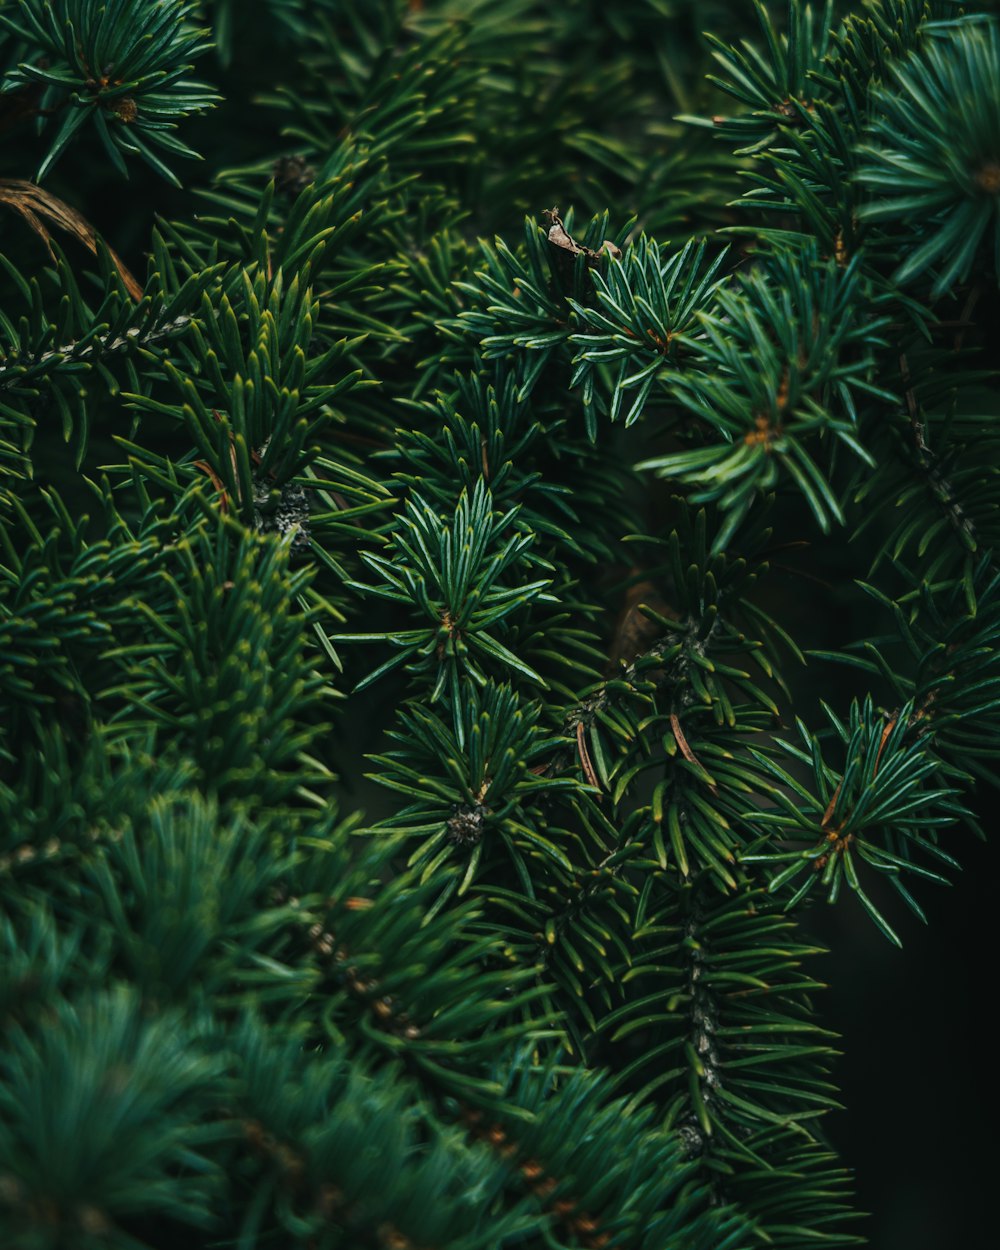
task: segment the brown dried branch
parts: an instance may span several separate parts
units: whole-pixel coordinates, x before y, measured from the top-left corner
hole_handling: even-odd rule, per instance
[[[96,255],[97,251],[97,235],[94,229],[77,210],[34,183],[18,179],[0,179],[0,202],[7,205],[21,216],[32,230],[42,239],[51,257],[55,259],[51,244],[51,234],[46,223],[70,234]],[[137,302],[143,297],[143,289],[115,251],[105,242],[109,254],[119,273],[130,296]]]
[[[592,763],[586,743],[585,736],[585,727],[582,721],[578,721],[576,729],[576,736],[578,756],[584,773],[589,784],[600,791],[600,784]]]

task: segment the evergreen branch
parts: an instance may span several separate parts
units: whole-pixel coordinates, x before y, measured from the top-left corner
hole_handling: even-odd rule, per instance
[[[886,722],[877,716],[869,698],[862,709],[854,703],[847,726],[826,709],[836,735],[844,745],[846,762],[839,776],[822,757],[811,734],[799,723],[805,750],[780,743],[789,756],[813,767],[814,789],[810,791],[773,760],[752,752],[781,787],[772,790],[778,805],[772,810],[758,812],[750,819],[791,842],[807,842],[806,848],[758,852],[742,857],[745,863],[763,862],[776,867],[769,889],[773,892],[788,884],[796,885],[787,906],[792,906],[818,885],[827,891],[828,901],[834,902],[845,881],[886,936],[899,945],[899,939],[860,883],[858,859],[889,878],[912,910],[923,920],[922,910],[899,878],[905,872],[938,882],[945,881],[937,866],[955,867],[955,860],[938,846],[938,831],[960,822],[967,814],[957,799],[958,791],[937,782],[939,764],[921,740],[904,741],[918,719],[913,704],[906,704]],[[929,858],[934,868],[920,862]]]
[[[185,79],[191,60],[206,51],[205,31],[197,31],[187,23],[195,7],[189,0],[161,0],[151,8],[139,0],[110,0],[99,10],[81,0],[60,0],[55,4],[32,0],[16,0],[16,11],[0,14],[0,23],[30,50],[28,58],[6,73],[5,90],[35,83],[42,85],[44,106],[38,113],[45,120],[67,109],[38,171],[38,180],[44,177],[82,126],[91,122],[112,165],[126,178],[125,154],[137,154],[169,181],[180,182],[153,149],[188,157],[196,155],[169,133],[178,119],[206,110],[220,99],[207,84]]]
[[[600,1020],[599,1031],[610,1043],[619,1082],[635,1092],[636,1101],[654,1099],[666,1108],[667,1123],[679,1133],[689,1158],[697,1161],[718,1202],[734,1202],[759,1222],[760,1231],[777,1245],[794,1246],[817,1236],[830,1245],[850,1245],[859,1240],[843,1230],[845,1175],[835,1167],[815,1128],[815,1119],[835,1104],[825,1073],[831,1053],[828,1035],[811,1020],[808,995],[818,985],[798,969],[802,958],[815,956],[815,949],[793,938],[790,921],[775,914],[759,891],[722,899],[701,880],[680,891],[662,874],[656,874],[646,919],[636,930],[636,958],[621,978],[629,986],[627,1001]],[[771,1064],[780,1067],[781,1078],[771,1079]]]
[[[923,917],[915,881],[950,878],[958,825],[974,827],[974,783],[997,780],[1000,605],[992,358],[998,301],[975,274],[993,265],[996,18],[982,2],[959,14],[950,0],[876,0],[836,23],[831,6],[723,6],[711,83],[688,8],[660,0],[559,7],[536,0],[301,0],[193,3],[186,0],[0,3],[0,119],[16,239],[0,272],[0,1007],[0,1223],[12,1246],[165,1250],[174,1244],[437,1250],[708,1250],[852,1244],[846,1177],[825,1142],[832,1040],[814,1001],[819,945],[798,932],[806,901],[853,893],[891,937],[883,885]],[[209,157],[198,213],[183,187],[153,203],[144,177],[117,199],[106,188],[137,154],[161,174],[191,151],[176,136],[217,97],[187,75],[211,38],[228,103],[190,141]],[[808,641],[864,674],[860,700],[802,658]],[[143,295],[88,223],[101,221],[129,259],[150,247]],[[96,257],[86,274],[59,253],[51,229],[66,229]],[[78,210],[23,181],[42,161]],[[803,715],[825,681],[827,729]],[[54,1156],[45,1141],[69,1121],[73,1140]],[[718,89],[740,107],[720,116]]]

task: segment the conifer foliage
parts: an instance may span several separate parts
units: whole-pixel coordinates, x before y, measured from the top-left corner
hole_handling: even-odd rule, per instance
[[[13,1250],[585,1248],[589,1250],[803,1250],[858,1241],[848,1174],[826,1139],[835,1037],[825,1013],[808,909],[826,901],[869,920],[897,944],[959,862],[973,787],[997,780],[1000,608],[996,411],[988,366],[1000,309],[1000,24],[986,2],[883,0],[849,6],[657,0],[554,4],[525,0],[0,0],[0,1242]],[[815,634],[802,590],[824,606],[851,604],[838,629]]]

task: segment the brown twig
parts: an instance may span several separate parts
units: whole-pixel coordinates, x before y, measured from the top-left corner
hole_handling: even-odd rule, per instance
[[[822,818],[820,826],[821,830],[826,831],[833,814],[841,790],[842,780],[837,785]]]
[[[685,737],[676,713],[672,712],[668,715],[674,738],[684,758],[707,776],[708,772],[696,757]],[[713,794],[718,795],[718,789],[714,782],[708,782],[709,789]]]
[[[589,784],[600,791],[600,783],[591,761],[585,739],[585,728],[583,722],[579,721],[576,728],[577,751],[583,771]]]
[[[34,183],[18,179],[0,179],[0,203],[6,204],[21,216],[29,226],[43,241],[53,262],[56,258],[51,245],[51,235],[45,223],[55,226],[74,237],[96,255],[98,250],[96,231],[77,210]],[[108,253],[116,267],[130,296],[137,302],[142,299],[143,289],[113,248],[105,242]]]
[[[877,775],[882,755],[888,738],[897,723],[898,716],[894,714],[886,724],[883,729],[877,754],[873,774],[873,780]]]

